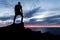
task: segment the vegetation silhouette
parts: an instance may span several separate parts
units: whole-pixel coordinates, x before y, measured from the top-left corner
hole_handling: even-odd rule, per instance
[[[29,29],[30,28],[25,29],[24,26],[24,22],[22,21],[21,23],[17,24],[16,23],[9,25],[5,27],[0,28],[0,33],[6,33],[4,32],[13,33],[15,35],[19,35],[17,37],[21,38],[19,39],[24,38],[21,40],[25,39],[23,40],[28,39],[29,40],[29,39],[33,40],[31,39],[40,40],[60,40],[60,35],[54,35],[49,32],[43,33],[40,32],[42,31],[38,31],[36,32]],[[19,12],[18,11],[18,13],[19,13]],[[15,34],[16,33],[18,34]],[[21,35],[22,35],[22,36],[21,37]]]

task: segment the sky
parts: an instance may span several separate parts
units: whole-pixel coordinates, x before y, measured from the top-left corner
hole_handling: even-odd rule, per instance
[[[14,13],[14,6],[18,3],[16,2],[21,2],[22,7],[23,11],[24,18],[23,21],[25,24],[56,24],[54,25],[59,24],[60,24],[60,0],[0,0],[0,23],[2,26],[9,25],[13,23],[13,19],[15,14]],[[56,32],[57,35],[59,33],[60,35],[60,30],[59,32],[60,29],[56,28],[30,28],[34,31],[42,31],[43,32],[50,31],[51,33],[55,33],[54,29],[55,31],[56,29],[57,34]],[[19,15],[16,19],[16,23],[20,22],[20,18]]]

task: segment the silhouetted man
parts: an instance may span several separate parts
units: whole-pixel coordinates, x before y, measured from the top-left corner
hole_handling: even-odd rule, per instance
[[[21,22],[23,22],[23,16],[22,7],[19,1],[18,3],[15,7],[15,13],[14,22],[12,23],[15,23],[16,18],[19,14],[21,17]]]

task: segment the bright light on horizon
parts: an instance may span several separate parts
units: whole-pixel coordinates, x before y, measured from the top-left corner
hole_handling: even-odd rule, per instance
[[[60,25],[53,25],[41,24],[43,25],[35,24],[31,24],[29,25],[30,24],[26,25],[23,27],[30,28],[60,28]]]

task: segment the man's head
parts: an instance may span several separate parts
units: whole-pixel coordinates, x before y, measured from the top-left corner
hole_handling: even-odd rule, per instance
[[[18,6],[19,5],[22,3],[18,2]]]

